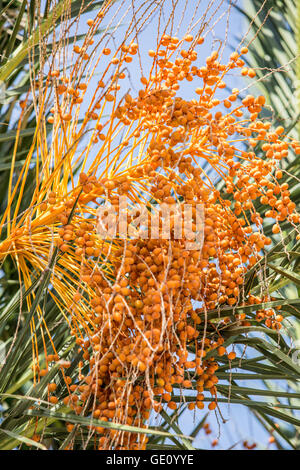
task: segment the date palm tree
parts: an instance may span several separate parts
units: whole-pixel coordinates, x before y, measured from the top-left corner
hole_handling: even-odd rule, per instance
[[[273,221],[266,219],[264,223],[264,233],[271,238],[272,244],[259,261],[248,270],[244,284],[245,294],[268,295],[267,301],[250,305],[221,305],[207,312],[209,324],[200,323],[197,328],[200,336],[214,337],[216,323],[220,318],[229,317],[235,319],[237,314],[246,314],[249,321],[246,325],[239,321],[229,323],[221,329],[225,347],[234,346],[237,356],[229,362],[224,356],[218,357],[218,403],[222,410],[222,403],[247,407],[257,420],[273,437],[278,448],[299,449],[300,443],[297,431],[300,421],[296,413],[299,408],[300,389],[298,384],[300,369],[297,353],[300,337],[300,255],[300,241],[295,239],[295,232],[284,221],[280,238],[272,232]],[[87,415],[73,413],[65,406],[59,406],[54,409],[47,407],[47,385],[54,381],[59,384],[55,394],[63,400],[67,391],[59,365],[54,366],[37,384],[34,380],[32,357],[32,319],[41,311],[40,322],[48,326],[49,336],[55,338],[55,346],[60,358],[70,361],[68,375],[75,383],[79,363],[86,372],[89,366],[78,349],[78,344],[53,294],[50,277],[56,258],[51,258],[47,269],[40,277],[34,272],[30,288],[21,283],[16,259],[8,256],[2,263],[0,282],[0,337],[3,351],[9,353],[0,371],[0,449],[5,450],[16,448],[56,449],[75,448],[94,448],[89,439],[89,426],[100,424]],[[55,5],[48,1],[43,8],[37,0],[31,2],[12,0],[1,3],[0,42],[1,46],[0,79],[0,212],[4,214],[9,201],[7,195],[17,180],[31,147],[37,124],[37,118],[34,106],[27,108],[20,122],[20,114],[23,110],[22,100],[34,80],[40,80],[46,85],[47,77],[39,75],[42,60],[53,57],[53,50],[60,45],[51,34],[63,19],[66,12],[66,2],[62,0]],[[300,76],[296,42],[300,13],[295,0],[267,0],[263,5],[257,0],[253,0],[237,7],[250,26],[250,31],[245,40],[245,47],[252,36],[247,57],[249,67],[255,70],[258,79],[255,85],[267,99],[266,117],[285,127],[288,136],[296,140],[299,136],[299,105],[297,93]],[[175,384],[172,393],[172,402],[179,404],[175,412],[160,410],[160,423],[147,429],[149,449],[195,449],[193,443],[208,421],[206,413],[197,421],[192,431],[187,435],[182,424],[189,402],[195,398],[188,394],[183,401],[180,386]],[[282,183],[288,183],[292,201],[300,207],[299,160],[291,154],[282,165]],[[277,329],[267,328],[257,320],[257,310],[279,308],[284,320],[283,333],[279,335]],[[32,158],[18,213],[28,208],[36,187],[36,164]],[[104,1],[76,1],[70,1],[71,9],[67,11],[75,21],[80,12],[99,8]],[[144,433],[145,429],[117,423],[100,422],[101,426],[118,431]],[[36,351],[42,351],[45,340],[43,329],[35,328]],[[216,184],[221,196],[226,192],[224,182],[221,178]],[[255,205],[256,213],[264,213],[262,205],[259,200]],[[39,352],[38,360],[43,362],[46,358]],[[73,32],[69,37],[69,42],[76,41]],[[1,241],[6,238],[6,230],[4,226]],[[191,385],[196,389],[196,382],[194,378]],[[196,352],[190,344],[190,354]],[[47,137],[47,126],[42,135]],[[31,304],[23,301],[32,298]],[[211,400],[205,395],[204,402]]]

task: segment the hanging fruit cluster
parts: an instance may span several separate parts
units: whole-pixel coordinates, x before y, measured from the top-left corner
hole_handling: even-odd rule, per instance
[[[53,69],[48,78],[48,85],[54,84],[56,99],[48,122],[53,125],[53,137],[61,130],[59,145],[66,147],[55,154],[32,202],[34,209],[23,216],[0,246],[1,256],[12,255],[17,258],[22,272],[27,272],[29,263],[38,272],[44,270],[53,251],[53,239],[57,248],[57,260],[53,268],[51,295],[55,298],[83,355],[76,382],[72,383],[67,373],[70,362],[61,363],[68,392],[63,402],[75,412],[101,420],[103,426],[92,426],[98,449],[145,449],[147,442],[146,434],[107,429],[103,424],[110,422],[145,428],[151,413],[159,413],[165,406],[174,411],[188,390],[193,391],[194,401],[189,401],[188,409],[203,409],[209,396],[209,411],[217,408],[218,358],[227,355],[229,361],[234,361],[236,353],[227,351],[222,331],[230,322],[248,326],[253,322],[244,312],[224,317],[224,307],[247,306],[271,300],[269,295],[255,296],[245,289],[245,275],[260,259],[262,251],[272,243],[263,232],[264,218],[274,219],[273,234],[281,233],[280,223],[286,220],[295,228],[300,220],[290,196],[288,185],[279,183],[283,172],[277,167],[290,151],[300,153],[300,144],[288,138],[283,127],[272,128],[271,123],[259,118],[266,101],[263,96],[242,96],[236,87],[224,98],[226,76],[236,69],[252,78],[256,73],[246,68],[242,56],[248,52],[245,47],[231,55],[227,63],[222,63],[216,50],[203,62],[199,57],[204,39],[199,35],[186,35],[183,40],[163,33],[156,49],[148,52],[153,61],[149,76],[141,76],[141,88],[136,95],[126,93],[122,99],[120,82],[126,77],[126,70],[138,51],[138,43],[124,44],[113,53],[107,46],[99,55],[108,59],[107,69],[98,83],[88,108],[84,98],[89,84],[78,79],[80,64],[89,60],[88,46],[93,44],[92,32],[82,47],[75,45],[76,63],[68,77]],[[125,238],[117,231],[112,239],[99,237],[99,218],[96,211],[107,202],[120,219],[120,199],[125,196],[133,205],[142,204],[147,208],[148,229],[151,230],[151,210],[165,204],[171,211],[170,236]],[[190,229],[176,237],[177,224],[171,208],[188,206],[192,209]],[[89,124],[93,133],[80,157],[84,160],[78,182],[72,172],[78,159],[73,150]],[[282,317],[277,311],[258,309],[255,319],[276,330],[280,330]],[[187,242],[193,239],[198,206],[203,210],[203,244],[199,247],[188,248]],[[59,362],[53,340],[53,354],[46,353],[46,368],[42,369],[35,357],[34,369],[37,379],[46,374],[53,361]],[[56,383],[49,383],[49,402],[57,405]],[[188,100],[180,94],[183,82],[189,84],[194,96]],[[87,22],[91,32],[97,27],[104,14],[99,14],[96,20]],[[140,214],[125,213],[129,227]],[[80,109],[85,111],[80,130],[76,129]],[[104,110],[109,108],[109,117],[105,123]],[[216,179],[225,183],[218,188],[214,183]],[[92,147],[94,152],[91,164],[88,156]],[[112,216],[109,211],[105,214],[107,224]],[[258,200],[264,209],[256,211]],[[182,395],[174,393],[179,387]]]

